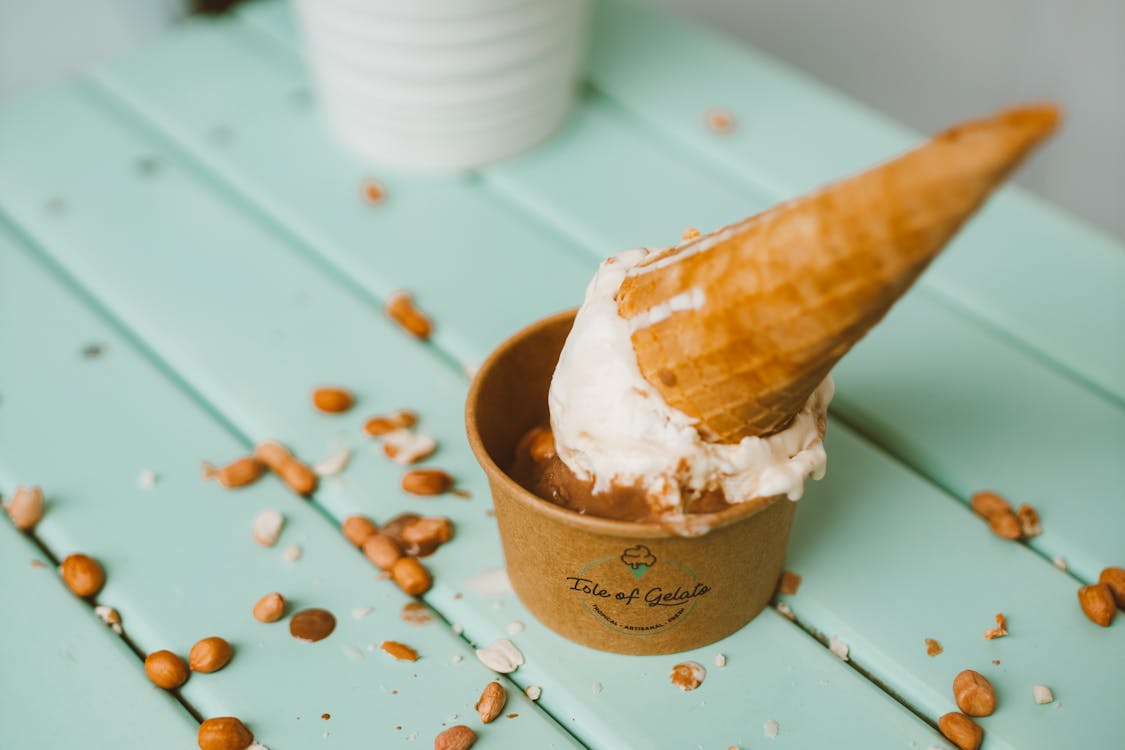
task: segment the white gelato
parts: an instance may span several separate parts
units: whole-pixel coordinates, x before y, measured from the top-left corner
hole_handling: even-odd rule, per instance
[[[822,478],[827,462],[820,431],[833,390],[831,379],[825,378],[787,428],[767,437],[749,437],[733,445],[705,441],[695,427],[695,419],[669,406],[641,374],[630,339],[631,331],[705,303],[703,290],[693,290],[645,313],[643,319],[625,320],[618,315],[616,294],[628,271],[652,252],[646,249],[628,250],[604,262],[588,287],[586,297],[564,347],[550,387],[549,402],[552,429],[560,458],[579,479],[595,481],[595,492],[609,491],[612,486],[643,486],[653,506],[670,515],[683,511],[685,496],[720,488],[729,502],[741,502],[764,496],[785,495],[795,501],[802,495],[806,477]]]

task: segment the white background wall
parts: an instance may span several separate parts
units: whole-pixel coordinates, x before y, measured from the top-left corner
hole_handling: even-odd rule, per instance
[[[786,60],[919,130],[932,132],[957,119],[984,113],[1007,102],[1049,97],[1064,103],[1068,118],[1064,130],[1021,175],[1021,183],[1125,239],[1125,0],[642,0],[714,24]],[[174,17],[183,0],[0,0],[0,96],[76,71],[156,31]]]

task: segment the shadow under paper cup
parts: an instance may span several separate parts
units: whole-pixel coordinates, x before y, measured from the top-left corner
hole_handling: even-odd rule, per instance
[[[722,639],[752,620],[770,601],[779,577],[796,504],[780,496],[754,499],[717,513],[693,516],[708,532],[686,537],[656,522],[625,522],[579,514],[543,500],[516,483],[505,471],[513,462],[517,443],[529,428],[548,422],[547,391],[562,347],[574,320],[573,309],[542,320],[508,338],[482,365],[470,389],[465,412],[469,442],[490,483],[509,577],[519,599],[541,623],[572,641],[601,650],[630,654],[661,654],[689,650]]]

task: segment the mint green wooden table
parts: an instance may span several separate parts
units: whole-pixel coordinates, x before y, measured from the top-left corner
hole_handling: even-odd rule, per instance
[[[547,145],[508,163],[452,178],[414,178],[359,163],[331,142],[313,105],[288,7],[269,0],[225,20],[192,22],[128,57],[0,107],[0,493],[34,482],[46,489],[49,511],[31,539],[0,523],[0,578],[9,612],[0,623],[0,748],[189,747],[200,717],[237,714],[269,748],[427,747],[444,724],[465,722],[481,730],[480,748],[946,748],[935,719],[954,707],[949,684],[963,667],[986,673],[999,692],[999,710],[983,721],[987,748],[1125,747],[1125,620],[1099,630],[1078,611],[1074,590],[1108,564],[1125,564],[1125,252],[1119,244],[1018,190],[1006,190],[974,221],[895,312],[838,367],[828,476],[802,499],[786,566],[804,576],[788,620],[772,608],[727,640],[681,657],[626,657],[597,653],[564,641],[538,624],[509,592],[479,584],[503,564],[485,483],[462,437],[465,371],[515,328],[577,302],[599,258],[627,246],[673,243],[685,227],[714,228],[905,148],[917,137],[757,52],[678,20],[617,0],[599,5],[587,93],[565,129]],[[351,512],[383,519],[407,509],[449,515],[458,537],[428,561],[437,581],[424,600],[439,616],[428,625],[407,625],[398,614],[409,599],[375,573],[334,528]],[[199,461],[230,458],[273,436],[315,460],[350,445],[353,463],[305,502],[270,478],[234,495],[199,479]],[[442,445],[431,463],[452,471],[473,499],[415,500],[398,490],[399,473],[360,432],[363,416],[407,405]],[[196,639],[218,633],[236,645],[236,659],[219,674],[196,676],[174,697],[147,683],[139,655],[162,647],[184,652]],[[253,600],[269,590],[336,612],[340,626],[328,640],[309,646],[248,616]],[[966,507],[969,494],[987,486],[1039,507],[1045,532],[1026,545],[999,541]],[[126,637],[117,637],[61,586],[50,565],[75,549],[100,558],[109,578],[97,601],[120,610]],[[490,676],[471,648],[507,635],[527,660],[507,681],[512,715],[481,728],[472,706]],[[381,316],[381,302],[396,288],[409,288],[438,325],[429,346],[409,339]],[[347,417],[319,416],[307,406],[308,389],[324,381],[352,386],[361,402]],[[288,518],[278,548],[251,543],[250,519],[269,506]],[[683,657],[708,666],[706,683],[690,694],[672,688],[666,674]],[[369,645],[396,639],[415,645],[423,659],[400,664]],[[710,107],[732,111],[738,126],[722,136],[702,125]],[[370,176],[387,185],[388,200],[368,206],[358,188]],[[1011,636],[990,642],[981,637],[997,611],[1007,614]],[[1032,685],[1050,685],[1056,703],[1035,705]],[[850,646],[846,663],[826,648],[831,636]],[[941,641],[943,654],[926,656],[925,637]],[[280,555],[292,543],[305,553],[294,563]],[[146,490],[136,480],[147,469],[158,481]]]

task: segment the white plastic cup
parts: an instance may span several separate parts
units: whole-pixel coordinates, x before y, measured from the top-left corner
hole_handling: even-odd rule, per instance
[[[444,171],[477,167],[512,156],[546,139],[565,119],[575,95],[583,58],[590,0],[297,0],[296,4],[321,106],[334,132],[348,148],[372,162],[398,168]]]

